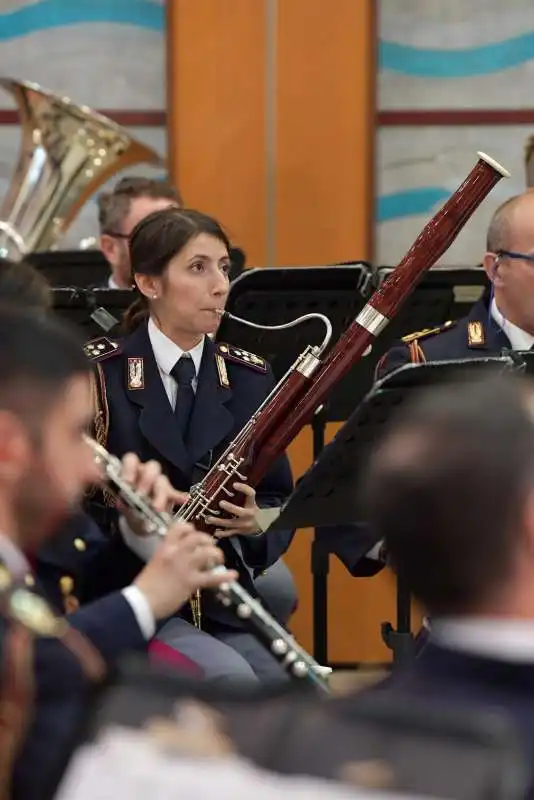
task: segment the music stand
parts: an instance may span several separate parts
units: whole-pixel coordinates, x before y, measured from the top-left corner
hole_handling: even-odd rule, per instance
[[[73,286],[87,288],[98,286],[106,287],[110,272],[109,264],[100,250],[96,249],[74,250],[38,251],[27,254],[25,260],[41,272],[53,287]]]
[[[129,290],[117,290],[104,288],[98,289],[85,289],[78,287],[63,287],[52,289],[52,307],[57,314],[67,319],[82,331],[85,338],[89,339],[104,335],[116,335],[118,331],[124,312],[133,301],[134,293]]]
[[[371,451],[384,432],[396,410],[411,399],[415,392],[425,387],[480,377],[486,373],[518,368],[513,358],[504,356],[467,360],[434,362],[406,365],[388,375],[376,384],[329,445],[324,448],[317,460],[303,476],[281,513],[267,530],[325,526],[352,525],[365,521],[364,499],[359,491]],[[393,653],[394,664],[404,663],[413,657],[413,638],[411,628],[411,592],[399,575],[397,585],[397,621],[396,630],[389,622],[382,625],[384,642]],[[327,658],[320,663],[329,663]]]
[[[333,329],[331,345],[336,342],[365,304],[370,283],[370,266],[364,262],[358,264],[324,267],[262,268],[247,270],[232,284],[226,308],[230,313],[257,324],[278,325],[312,312],[322,313],[329,318]],[[320,344],[324,335],[324,325],[315,320],[281,331],[258,330],[224,318],[215,339],[238,345],[263,357],[270,363],[277,381],[282,378],[299,354],[310,344]],[[326,403],[316,413],[312,422],[313,448],[313,459],[316,460],[324,445],[327,422],[341,422],[346,420],[369,385],[367,377],[361,383],[358,370],[353,370],[338,385]],[[321,664],[326,651],[327,622],[326,613],[326,595],[329,560],[316,535],[312,543],[311,562],[313,589],[315,656]]]

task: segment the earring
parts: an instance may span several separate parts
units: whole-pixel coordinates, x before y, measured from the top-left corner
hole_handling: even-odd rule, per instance
[[[152,297],[152,299],[157,299],[158,297],[158,295],[157,294],[153,294]]]

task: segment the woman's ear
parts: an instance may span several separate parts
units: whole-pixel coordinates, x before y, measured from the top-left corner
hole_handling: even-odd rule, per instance
[[[159,294],[159,280],[157,276],[141,274],[135,274],[134,279],[135,283],[139,291],[148,299],[155,299]]]

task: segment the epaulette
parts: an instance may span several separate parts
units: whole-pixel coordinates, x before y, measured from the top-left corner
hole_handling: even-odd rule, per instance
[[[248,366],[256,370],[264,373],[267,372],[267,362],[262,358],[256,355],[230,345],[225,343],[221,343],[217,345],[217,352],[226,359],[230,361]]]
[[[83,346],[84,353],[89,360],[98,362],[104,360],[120,353],[122,349],[120,344],[106,337],[99,337],[88,342]]]
[[[409,334],[401,338],[403,343],[408,344],[411,342],[441,333],[449,329],[455,325],[456,321],[449,320],[442,325],[434,328],[427,328],[420,331]]]

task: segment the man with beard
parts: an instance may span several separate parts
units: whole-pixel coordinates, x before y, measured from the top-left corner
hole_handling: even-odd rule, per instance
[[[0,558],[5,584],[16,583],[29,571],[25,554],[37,550],[64,517],[76,507],[87,485],[100,481],[93,455],[83,436],[90,426],[93,414],[93,389],[91,369],[75,336],[54,321],[2,310],[0,317],[0,483]],[[126,651],[142,648],[154,633],[158,622],[173,614],[199,588],[214,587],[236,573],[216,577],[206,570],[208,565],[221,563],[221,553],[208,536],[197,532],[189,525],[173,525],[164,541],[133,584],[83,608],[69,617],[70,625],[84,635],[85,649],[93,648],[108,665]],[[35,703],[30,728],[14,769],[13,797],[28,800],[49,797],[61,770],[66,749],[73,740],[86,702],[90,683],[64,637],[57,639],[49,637],[35,641],[34,671],[36,683]],[[156,484],[139,467],[137,480],[159,503],[167,503]],[[0,618],[0,648],[5,639],[9,624]]]

